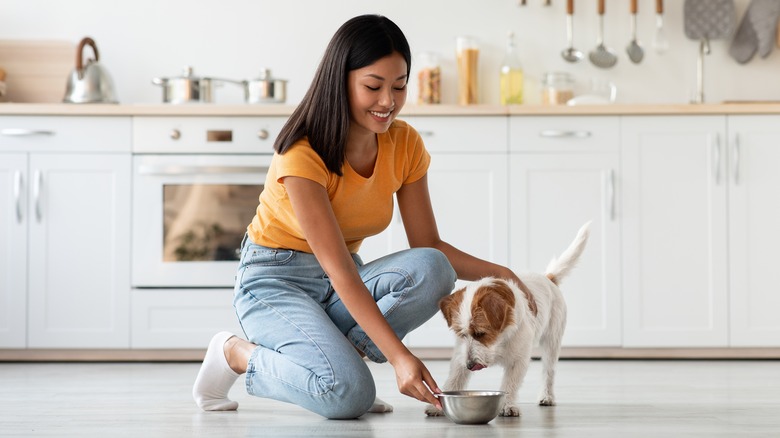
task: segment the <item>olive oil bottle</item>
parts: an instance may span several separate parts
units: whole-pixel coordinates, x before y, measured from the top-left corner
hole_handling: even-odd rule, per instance
[[[518,104],[523,104],[523,94],[524,76],[523,71],[516,48],[513,32],[509,32],[505,56],[500,69],[500,101],[501,105]]]

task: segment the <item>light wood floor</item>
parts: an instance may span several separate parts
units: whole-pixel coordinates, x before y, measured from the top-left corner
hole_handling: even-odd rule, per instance
[[[713,437],[780,436],[780,361],[601,361],[565,360],[560,363],[557,382],[558,406],[541,408],[534,403],[540,380],[541,364],[535,360],[520,395],[522,414],[520,418],[498,418],[483,426],[455,425],[445,418],[426,418],[423,413],[424,405],[397,393],[391,366],[371,364],[381,397],[395,406],[395,412],[388,414],[369,414],[352,421],[329,421],[295,406],[247,396],[240,378],[230,395],[241,404],[237,412],[201,412],[191,399],[190,390],[199,365],[195,363],[0,363],[0,436],[14,436],[253,437],[470,437],[681,437],[692,436]],[[500,368],[475,372],[471,388],[495,389],[500,378]],[[448,361],[426,361],[438,382],[443,383],[447,374]]]

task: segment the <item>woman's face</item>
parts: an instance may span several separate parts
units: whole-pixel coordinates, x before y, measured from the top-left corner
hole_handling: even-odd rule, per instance
[[[350,71],[348,75],[348,92],[352,124],[351,129],[359,129],[374,133],[381,133],[386,131],[405,103],[407,92],[407,63],[401,54],[396,51],[392,54],[380,59],[368,66]]]

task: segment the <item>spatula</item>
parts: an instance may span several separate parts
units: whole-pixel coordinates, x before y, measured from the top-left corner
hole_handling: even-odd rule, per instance
[[[600,68],[611,68],[617,63],[617,57],[613,51],[605,46],[603,41],[604,27],[605,0],[598,0],[599,29],[596,48],[589,53],[589,58],[592,64]]]

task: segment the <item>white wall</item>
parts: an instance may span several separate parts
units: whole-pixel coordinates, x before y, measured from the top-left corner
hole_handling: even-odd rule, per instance
[[[620,53],[618,64],[610,70],[599,70],[586,61],[576,64],[565,63],[559,54],[565,46],[565,0],[552,0],[552,7],[543,7],[543,0],[528,0],[528,6],[518,7],[519,0],[130,0],[121,1],[89,0],[0,0],[0,39],[70,40],[75,44],[85,35],[95,38],[102,60],[113,76],[121,103],[160,103],[162,91],[149,82],[155,76],[177,76],[184,65],[193,65],[197,75],[238,79],[255,78],[261,66],[271,67],[276,77],[288,79],[288,103],[297,103],[304,93],[330,36],[347,18],[364,13],[380,13],[393,19],[405,32],[415,53],[434,50],[443,58],[443,102],[455,103],[454,38],[461,34],[472,34],[482,41],[480,72],[482,103],[498,104],[497,74],[508,30],[516,32],[528,80],[528,102],[538,102],[538,80],[546,70],[570,71],[581,84],[594,77],[610,79],[619,86],[619,103],[687,103],[694,93],[698,43],[687,39],[683,32],[683,0],[667,0],[665,22],[672,48],[660,56],[649,47],[655,28],[654,0],[639,0],[639,40],[646,49],[646,58],[639,66],[631,63],[624,52],[630,38],[628,1],[607,0],[605,43]],[[706,58],[705,94],[708,102],[727,100],[780,100],[780,49],[763,59],[757,57],[747,65],[739,65],[728,56],[729,41],[713,41],[711,55]],[[575,47],[586,52],[594,48],[597,28],[596,0],[578,0],[575,16]],[[240,103],[242,95],[236,86],[228,84],[216,91],[217,103]],[[739,21],[749,0],[736,0]],[[416,97],[416,82],[412,82],[410,99]]]

